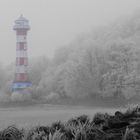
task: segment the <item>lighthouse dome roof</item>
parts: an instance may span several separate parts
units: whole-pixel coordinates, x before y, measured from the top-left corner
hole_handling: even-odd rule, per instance
[[[16,21],[24,21],[28,22],[28,21],[25,17],[24,18],[22,14]]]
[[[22,14],[17,20],[26,21],[28,21],[25,17],[24,18]]]
[[[25,17],[24,18],[22,14],[16,21],[15,19],[15,24],[13,29],[16,30],[20,29],[24,29],[29,30],[30,28],[28,22],[28,21]]]

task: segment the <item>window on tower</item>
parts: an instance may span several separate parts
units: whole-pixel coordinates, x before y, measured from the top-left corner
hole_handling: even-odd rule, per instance
[[[20,49],[23,50],[24,50],[24,43],[22,41],[20,44]]]
[[[27,74],[25,73],[20,73],[20,81],[27,81]]]
[[[27,66],[28,64],[27,58],[25,58],[24,61],[24,65]]]
[[[26,30],[17,30],[17,35],[26,35]]]

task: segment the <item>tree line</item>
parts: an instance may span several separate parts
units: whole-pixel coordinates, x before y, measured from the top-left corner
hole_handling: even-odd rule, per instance
[[[50,59],[46,56],[42,56],[34,59],[31,59],[30,63],[29,72],[30,79],[34,85],[28,90],[31,94],[31,98],[36,99],[66,98],[76,99],[89,98],[123,98],[127,100],[133,98],[139,97],[140,93],[140,11],[131,16],[117,21],[106,26],[95,29],[89,33],[84,34],[77,38],[68,45],[58,48],[55,52],[54,58]],[[13,79],[14,73],[14,66],[12,63],[10,66],[0,67],[0,87],[2,94],[1,93],[2,98],[4,94],[7,98],[11,96],[10,87]]]

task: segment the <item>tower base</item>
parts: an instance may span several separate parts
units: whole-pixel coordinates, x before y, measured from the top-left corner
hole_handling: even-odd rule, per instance
[[[32,83],[30,82],[14,82],[12,87],[12,91],[18,91],[23,90],[27,88],[32,86]]]

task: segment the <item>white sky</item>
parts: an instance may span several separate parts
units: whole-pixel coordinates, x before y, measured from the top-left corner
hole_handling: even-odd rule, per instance
[[[14,31],[11,29],[14,24],[14,20],[20,16],[22,13],[30,22],[31,29],[28,35],[29,56],[32,57],[44,55],[52,56],[55,48],[62,46],[68,43],[74,39],[78,34],[89,31],[96,26],[103,25],[111,22],[120,16],[124,16],[129,14],[133,12],[140,7],[140,0],[0,0],[0,38],[1,36],[0,45],[0,62],[8,64],[15,60],[15,56],[16,40]]]

